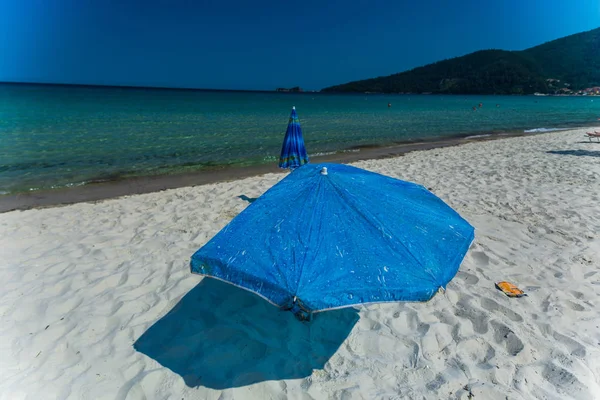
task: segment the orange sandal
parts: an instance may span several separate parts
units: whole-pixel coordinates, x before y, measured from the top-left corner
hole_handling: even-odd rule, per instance
[[[528,296],[523,291],[516,286],[508,282],[503,281],[495,284],[496,288],[500,290],[508,296],[511,297],[517,297]]]

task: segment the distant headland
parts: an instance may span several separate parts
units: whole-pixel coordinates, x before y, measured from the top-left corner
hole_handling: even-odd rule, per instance
[[[560,95],[600,95],[600,27],[590,31],[572,35],[521,51],[485,50],[431,64],[388,76],[356,81],[325,88],[321,92],[354,93],[470,94],[500,94],[504,95],[517,94]]]

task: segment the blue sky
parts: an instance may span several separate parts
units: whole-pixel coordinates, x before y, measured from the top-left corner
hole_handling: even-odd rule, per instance
[[[306,89],[315,89],[355,80],[387,75],[443,59],[463,55],[477,50],[494,48],[520,50],[568,35],[600,27],[600,0],[462,0],[317,1],[163,0],[1,0],[0,5],[0,81],[11,81],[264,90],[298,85]]]

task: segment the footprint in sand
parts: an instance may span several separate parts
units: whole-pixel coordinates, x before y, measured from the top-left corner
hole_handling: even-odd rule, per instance
[[[553,335],[554,339],[563,344],[570,352],[570,354],[579,357],[586,357],[586,352],[585,347],[578,342],[568,337],[558,333],[554,331]]]
[[[495,341],[499,344],[504,344],[505,347],[509,354],[515,356],[523,350],[524,346],[523,342],[520,339],[509,327],[503,324],[496,321],[491,321],[491,324],[494,331],[494,337]]]
[[[457,278],[461,279],[465,284],[470,285],[474,285],[478,283],[479,282],[479,278],[473,274],[463,271],[459,271],[457,275]]]
[[[589,278],[593,276],[598,272],[596,271],[591,271],[593,272],[589,272],[585,274],[584,273],[584,278]]]
[[[571,309],[575,311],[581,312],[587,310],[583,306],[574,302],[567,300],[566,303],[567,306]]]
[[[447,351],[448,347],[453,345],[456,341],[453,335],[453,326],[440,323],[434,325],[432,328],[421,334],[421,352],[424,358],[429,360],[440,359],[443,353]]]
[[[554,364],[547,364],[542,372],[542,377],[550,383],[556,387],[569,392],[573,392],[580,391],[584,387],[582,383],[570,372]]]
[[[584,254],[580,254],[573,257],[572,256],[572,260],[586,266],[589,266],[593,264],[593,259],[589,256]]]
[[[523,318],[517,313],[497,303],[493,300],[488,298],[482,298],[480,301],[481,306],[488,311],[500,313],[506,316],[510,319],[515,322],[522,322]]]
[[[426,384],[426,388],[430,391],[437,391],[442,386],[447,383],[447,381],[442,374],[437,374],[434,380],[431,381]]]
[[[478,365],[482,366],[489,363],[496,355],[495,349],[488,343],[484,340],[480,338],[472,338],[460,342],[455,350],[465,358],[469,359]]]
[[[395,313],[393,319],[390,319],[389,324],[390,328],[394,331],[401,334],[409,334],[413,332],[420,327],[421,324],[416,311],[406,308],[401,311],[398,311],[398,317]]]
[[[472,296],[463,296],[459,301],[456,306],[455,315],[459,317],[468,319],[472,323],[474,331],[477,333],[483,334],[487,333],[488,329],[488,317],[486,313],[473,307],[469,302]]]
[[[487,266],[489,263],[489,257],[482,251],[475,251],[471,253],[471,256],[475,262],[476,265],[481,266]]]
[[[584,293],[577,291],[571,291],[571,294],[577,299],[582,299],[584,297]]]

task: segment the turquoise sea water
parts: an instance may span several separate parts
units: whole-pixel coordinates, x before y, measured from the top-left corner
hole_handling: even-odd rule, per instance
[[[166,174],[232,165],[244,166],[265,163],[276,163],[292,106],[296,105],[309,155],[337,152],[370,145],[390,145],[395,143],[461,135],[475,135],[511,131],[559,128],[597,124],[600,116],[600,98],[578,97],[385,95],[342,95],[307,93],[224,92],[0,84],[0,194],[76,185],[131,176]],[[484,103],[476,112],[471,109],[480,103]]]

